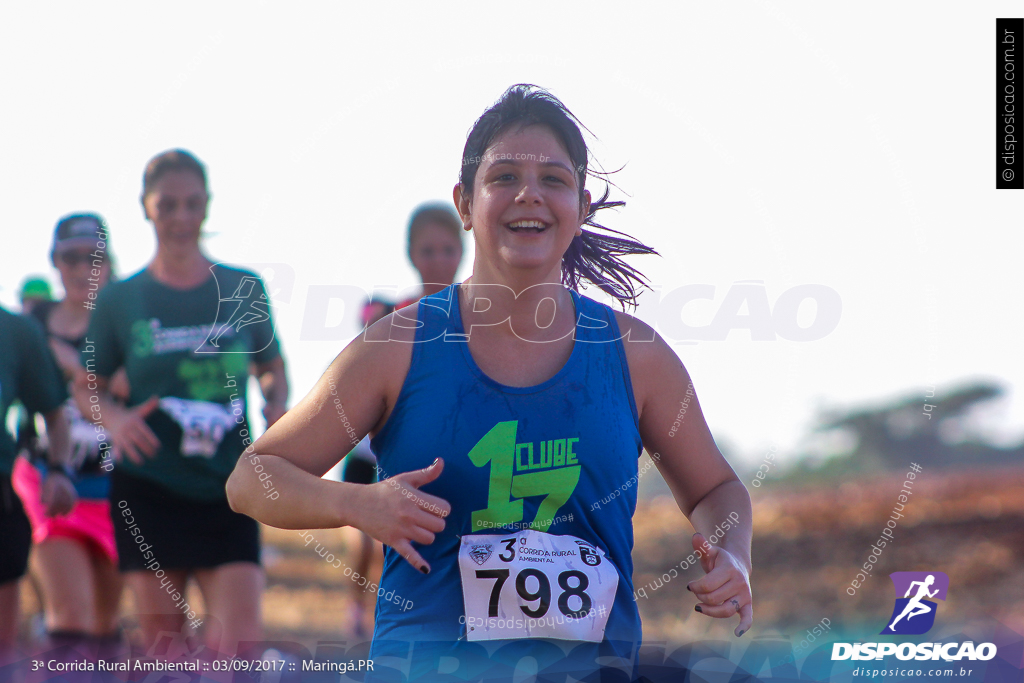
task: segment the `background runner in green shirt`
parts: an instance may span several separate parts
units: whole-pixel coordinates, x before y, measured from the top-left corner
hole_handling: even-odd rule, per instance
[[[207,501],[225,500],[224,485],[249,435],[244,399],[250,363],[262,365],[281,357],[270,318],[268,300],[258,275],[242,270],[216,264],[210,277],[194,288],[179,290],[159,282],[148,269],[107,287],[100,296],[87,335],[87,343],[82,358],[87,371],[109,378],[120,365],[125,365],[131,390],[128,407],[150,403],[146,423],[160,443],[150,458],[127,457],[118,465],[124,472],[153,481],[183,497]]]
[[[108,286],[98,298],[82,354],[86,380],[76,383],[75,396],[81,409],[106,427],[118,462],[112,474],[110,497],[119,565],[135,595],[139,622],[148,650],[162,631],[181,632],[187,622],[198,630],[208,617],[217,620],[219,628],[204,628],[202,635],[208,649],[226,655],[235,655],[239,642],[262,640],[260,598],[265,580],[259,562],[259,531],[255,520],[230,510],[224,488],[228,474],[252,438],[246,418],[246,387],[250,373],[257,376],[266,401],[263,412],[269,426],[284,414],[288,391],[283,362],[273,329],[268,297],[257,274],[217,264],[203,254],[199,242],[209,200],[204,166],[186,150],[170,150],[151,159],[144,174],[142,204],[156,232],[157,252],[146,268],[122,282]],[[123,364],[131,390],[126,408],[112,401],[108,389],[109,376]],[[194,578],[202,591],[207,614],[199,615],[185,597],[188,579]]]

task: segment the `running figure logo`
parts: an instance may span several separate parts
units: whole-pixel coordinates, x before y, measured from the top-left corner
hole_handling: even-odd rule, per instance
[[[266,294],[261,293],[259,298],[264,301],[251,301],[250,297],[254,288],[259,283],[256,279],[246,276],[242,280],[231,297],[221,300],[221,302],[237,302],[238,306],[232,313],[229,319],[210,340],[211,345],[219,347],[219,339],[227,329],[232,328],[237,332],[244,326],[270,319]],[[257,310],[260,306],[264,310]]]
[[[257,278],[244,275],[230,296],[219,299],[218,320],[210,331],[207,341],[195,352],[220,352],[222,337],[231,338],[243,328],[249,325],[270,320],[270,303],[268,297],[263,292],[261,281]],[[221,314],[230,310],[230,315],[226,322],[220,325]],[[252,349],[251,353],[259,352],[263,349]],[[214,347],[210,350],[203,350],[203,347]],[[219,290],[221,284],[218,279],[217,284]],[[258,298],[254,295],[259,294]]]
[[[932,571],[930,572],[898,572],[890,574],[897,596],[893,612],[888,624],[881,634],[921,635],[932,628],[936,614],[937,603],[925,598],[945,600],[949,583],[949,577],[943,572]]]

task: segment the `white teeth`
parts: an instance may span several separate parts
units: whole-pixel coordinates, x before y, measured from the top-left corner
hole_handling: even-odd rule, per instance
[[[531,228],[542,229],[545,227],[543,223],[538,221],[518,221],[509,224],[509,227],[516,229],[521,228]]]

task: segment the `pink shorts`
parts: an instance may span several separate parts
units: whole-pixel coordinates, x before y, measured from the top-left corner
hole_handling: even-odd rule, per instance
[[[48,517],[40,500],[42,480],[41,473],[23,457],[17,457],[12,474],[12,485],[19,496],[31,524],[34,544],[39,544],[51,538],[64,537],[79,541],[92,551],[100,553],[116,566],[118,559],[108,500],[80,499],[69,514],[55,517]]]

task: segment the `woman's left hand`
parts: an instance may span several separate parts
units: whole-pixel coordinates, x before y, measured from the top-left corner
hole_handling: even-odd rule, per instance
[[[738,613],[741,621],[734,632],[737,637],[741,636],[752,626],[752,597],[748,571],[736,557],[723,548],[709,544],[699,532],[692,536],[693,549],[701,552],[701,565],[707,576],[687,584],[687,589],[694,593],[701,602],[695,607],[696,611],[714,618],[728,618]]]

